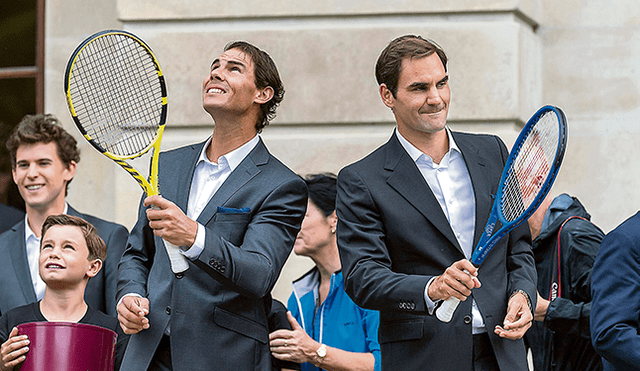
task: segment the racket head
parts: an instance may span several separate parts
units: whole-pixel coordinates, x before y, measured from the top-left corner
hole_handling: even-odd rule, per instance
[[[567,143],[567,124],[565,115],[560,108],[548,105],[541,108],[530,118],[514,144],[505,164],[496,197],[499,202],[497,209],[500,222],[504,225],[516,226],[528,219],[544,200],[555,180],[564,157]]]
[[[107,156],[115,160],[124,160],[136,158],[150,150],[161,137],[165,125],[167,110],[167,91],[163,73],[151,48],[141,39],[129,32],[120,30],[104,30],[90,36],[81,43],[72,54],[65,69],[64,87],[68,107],[75,124],[92,146]]]

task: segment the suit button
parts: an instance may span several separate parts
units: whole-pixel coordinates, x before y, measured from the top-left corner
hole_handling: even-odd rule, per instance
[[[464,316],[463,320],[465,324],[470,324],[472,321],[472,317],[469,315],[465,315],[467,316]]]
[[[225,266],[221,266],[223,265],[219,266],[219,271],[222,273],[226,272],[225,271]]]
[[[213,266],[214,268],[217,263],[214,259],[215,258],[211,258],[209,261],[209,265]]]
[[[175,276],[178,279],[180,279],[184,277],[184,275],[181,271],[180,273],[176,273]]]
[[[410,306],[410,308],[408,309],[415,310],[416,306],[415,303],[411,303]]]
[[[166,307],[165,311],[167,315],[170,315],[171,313],[171,309],[170,307]]]

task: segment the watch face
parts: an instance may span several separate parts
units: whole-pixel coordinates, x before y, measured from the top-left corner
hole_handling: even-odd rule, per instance
[[[326,348],[323,344],[317,351],[318,356],[321,357],[325,357],[326,355]]]

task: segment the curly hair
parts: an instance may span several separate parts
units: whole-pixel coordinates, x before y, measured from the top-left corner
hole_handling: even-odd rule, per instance
[[[16,169],[16,156],[18,148],[22,145],[42,143],[47,144],[51,142],[56,142],[57,153],[63,164],[67,167],[73,162],[78,163],[80,160],[80,152],[77,146],[77,142],[61,125],[58,119],[53,114],[38,114],[36,115],[26,115],[17,126],[7,140],[6,147],[10,154],[10,158],[12,169]],[[67,184],[66,192],[71,179]]]
[[[243,41],[236,41],[228,43],[224,48],[224,52],[233,49],[238,49],[250,56],[254,66],[255,84],[258,89],[263,89],[270,86],[274,91],[274,95],[268,102],[261,104],[261,114],[256,124],[256,129],[258,133],[274,119],[276,114],[276,109],[283,99],[285,92],[284,87],[275,63],[270,56],[266,52],[247,42]]]

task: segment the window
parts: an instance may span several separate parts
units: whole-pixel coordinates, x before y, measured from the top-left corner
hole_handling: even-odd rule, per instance
[[[44,0],[21,0],[19,1],[3,1],[0,7],[0,202],[24,209],[24,204],[18,193],[12,180],[9,154],[5,146],[5,142],[9,134],[25,114],[43,113],[44,107]]]

